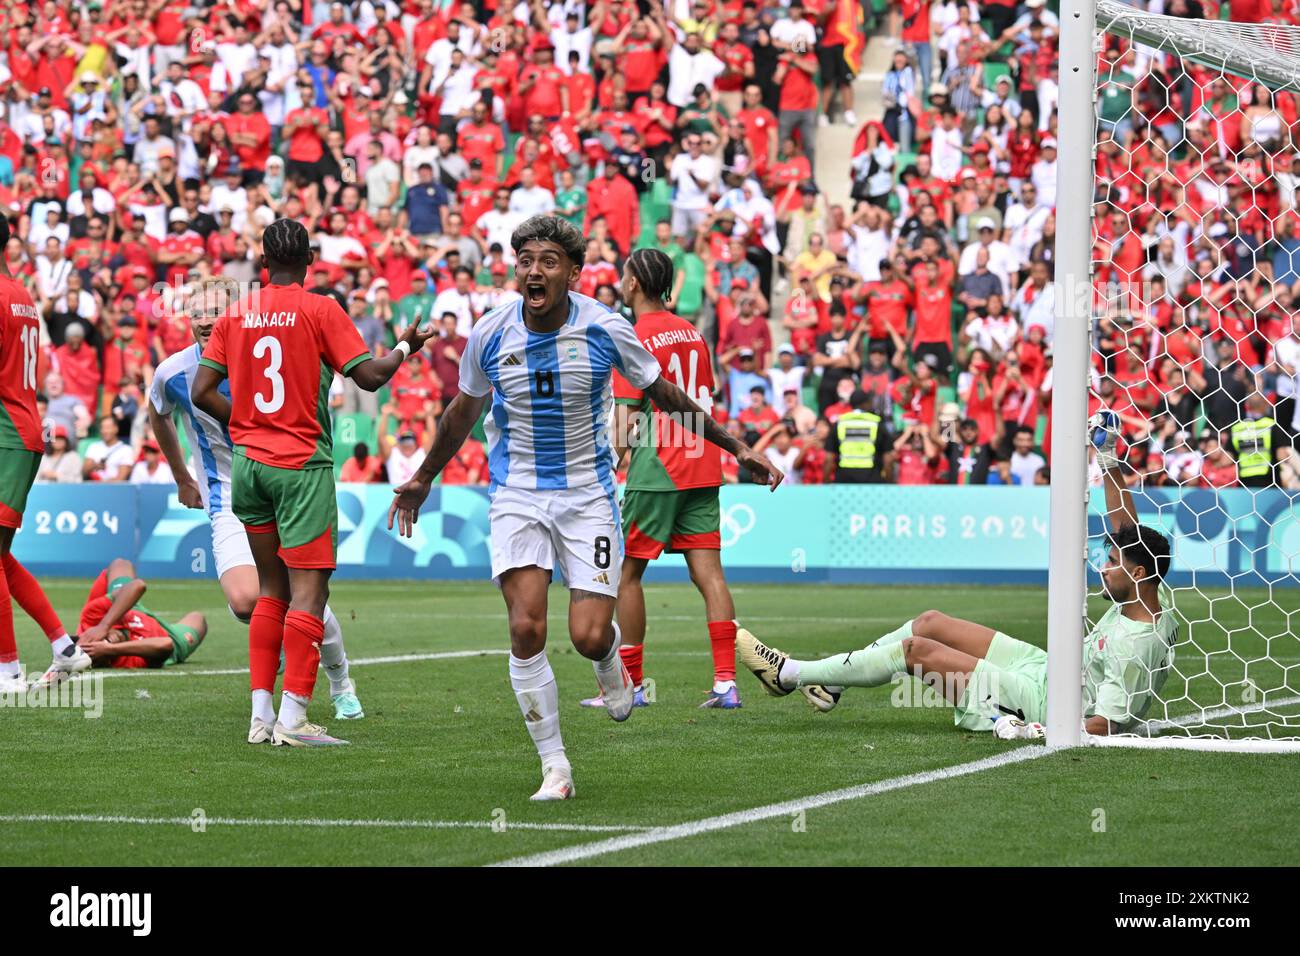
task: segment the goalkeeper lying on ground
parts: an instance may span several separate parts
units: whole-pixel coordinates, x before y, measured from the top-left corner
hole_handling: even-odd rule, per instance
[[[138,603],[146,591],[146,583],[135,575],[135,569],[129,560],[119,558],[113,560],[94,582],[81,614],[77,643],[92,659],[92,666],[98,668],[154,668],[185,662],[206,636],[207,625],[204,615],[197,611],[189,612],[174,624],[169,624]]]
[[[737,649],[740,659],[775,697],[800,689],[819,711],[831,710],[845,687],[873,687],[892,684],[897,677],[916,674],[954,705],[954,724],[972,730],[994,730],[1003,738],[1040,737],[1046,712],[1047,658],[1046,651],[982,625],[929,610],[863,649],[817,661],[799,661],[765,645],[744,629],[737,633]],[[1104,409],[1093,417],[1091,434],[1104,475],[1110,549],[1100,577],[1106,594],[1114,604],[1085,637],[1083,650],[1085,731],[1096,736],[1125,731],[1142,718],[1163,685],[1172,662],[1177,623],[1161,584],[1171,563],[1169,539],[1151,527],[1140,526],[1115,453],[1119,423],[1116,415]]]

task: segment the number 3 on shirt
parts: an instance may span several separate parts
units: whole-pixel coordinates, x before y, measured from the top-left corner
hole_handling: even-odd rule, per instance
[[[271,394],[269,398],[264,398],[261,391],[254,393],[254,403],[258,411],[264,414],[273,414],[281,410],[284,404],[285,396],[284,380],[280,373],[283,358],[281,343],[273,336],[264,336],[254,344],[252,352],[254,358],[261,358],[269,353],[269,363],[264,372],[265,377],[270,380]]]

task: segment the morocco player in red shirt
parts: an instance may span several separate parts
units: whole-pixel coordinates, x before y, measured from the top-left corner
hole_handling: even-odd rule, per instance
[[[234,448],[231,484],[232,510],[244,525],[258,571],[260,595],[250,620],[250,678],[255,708],[248,742],[296,746],[325,746],[343,743],[305,719],[319,662],[329,578],[336,564],[337,523],[328,392],[335,371],[352,378],[359,387],[373,392],[388,382],[410,351],[418,351],[433,334],[412,323],[387,357],[373,358],[347,314],[330,298],[306,292],[302,284],[313,259],[307,229],[295,220],[279,219],[264,232],[262,264],[271,282],[241,299],[213,330],[195,375],[191,394],[194,405],[228,427]],[[284,683],[278,720],[272,708],[272,695],[282,644],[285,658]],[[217,390],[227,376],[230,380],[230,400]]]
[[[714,664],[714,685],[703,707],[739,708],[741,704],[735,684],[736,611],[721,566],[719,486],[723,483],[720,450],[698,438],[698,429],[683,428],[681,422],[656,410],[648,397],[616,373],[612,387],[616,404],[613,442],[619,458],[630,447],[631,457],[623,503],[625,547],[617,601],[618,620],[623,640],[620,653],[635,686],[635,705],[648,705],[643,688],[643,644],[646,628],[645,602],[641,582],[646,566],[666,549],[682,553],[704,601]],[[693,325],[668,311],[663,300],[673,287],[673,262],[658,249],[638,249],[628,256],[621,279],[622,298],[635,315],[635,334],[658,361],[663,374],[699,406],[699,416],[709,416],[714,385],[709,347]],[[584,706],[604,706],[599,697],[583,701]]]
[[[26,684],[18,659],[11,598],[42,628],[52,645],[53,661],[40,682],[54,683],[72,673],[90,669],[92,659],[71,640],[35,578],[11,554],[12,540],[21,523],[26,504],[45,447],[36,405],[37,369],[40,352],[39,314],[25,287],[11,276],[6,259],[0,256],[0,693],[24,692]],[[0,250],[6,247],[11,234],[7,218],[0,216]]]

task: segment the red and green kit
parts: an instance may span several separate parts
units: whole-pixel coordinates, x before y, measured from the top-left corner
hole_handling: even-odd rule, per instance
[[[635,407],[639,415],[638,436],[634,442],[623,504],[623,519],[626,530],[625,555],[654,560],[665,550],[720,549],[718,488],[723,482],[720,450],[684,427],[683,423],[655,409],[647,397],[616,373],[612,384],[617,404]],[[666,311],[643,314],[634,325],[637,336],[658,361],[664,374],[701,407],[700,415],[707,415],[715,385],[708,346],[691,323]]]
[[[245,298],[215,326],[200,363],[229,378],[232,406],[229,429],[235,453],[232,468],[232,509],[250,533],[278,533],[281,559],[291,568],[334,568],[337,542],[337,509],[333,476],[332,436],[327,395],[335,372],[344,374],[372,357],[351,320],[333,299],[307,292],[299,285],[270,285]]]
[[[37,474],[44,445],[41,423],[36,410],[37,374],[40,329],[39,314],[28,292],[22,284],[8,277],[0,276],[0,527],[20,528],[29,492]]]

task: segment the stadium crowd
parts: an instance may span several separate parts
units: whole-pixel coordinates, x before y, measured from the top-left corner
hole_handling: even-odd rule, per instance
[[[662,249],[677,267],[672,305],[715,345],[720,389],[713,411],[798,481],[1043,485],[1049,481],[1057,142],[1058,21],[1044,0],[859,5],[857,0],[529,0],[515,4],[421,0],[47,0],[5,4],[0,28],[0,206],[16,226],[5,256],[45,317],[38,372],[50,443],[41,480],[170,482],[142,409],[156,363],[192,343],[184,304],[187,283],[216,273],[255,282],[261,230],[279,216],[301,220],[313,234],[312,288],[339,301],[373,349],[387,348],[409,322],[438,322],[443,335],[376,397],[339,378],[331,393],[341,480],[404,482],[419,466],[457,383],[458,361],[475,320],[515,296],[509,235],[529,215],[557,213],[590,238],[577,290],[617,309],[622,258],[639,245]],[[1292,457],[1299,358],[1296,100],[1112,37],[1101,54],[1095,256],[1098,276],[1093,395],[1122,414],[1133,482],[1206,487],[1300,483],[1300,459]],[[857,130],[850,169],[822,173],[853,182],[848,202],[829,202],[817,176],[819,131],[836,122]],[[878,103],[854,105],[851,84],[870,23],[892,55]],[[1296,23],[1294,0],[1240,0],[1227,11],[1236,21]],[[444,483],[486,483],[483,443],[471,439],[442,477]],[[1150,0],[1149,9],[1184,18],[1219,16],[1200,0]],[[747,480],[732,460],[727,480]]]

